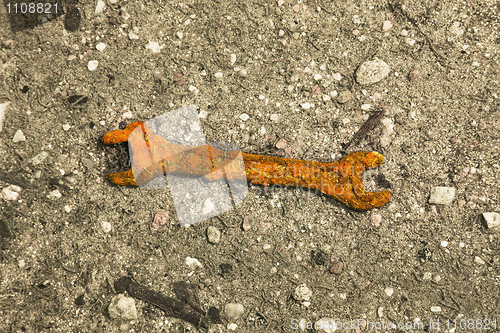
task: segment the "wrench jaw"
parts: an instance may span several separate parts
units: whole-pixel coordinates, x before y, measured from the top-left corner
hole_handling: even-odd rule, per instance
[[[386,204],[390,199],[391,195],[389,191],[371,192],[367,192],[362,182],[362,175],[365,170],[371,169],[379,166],[384,163],[384,157],[380,154],[376,152],[353,152],[343,158],[337,162],[332,163],[329,168],[329,175],[321,181],[326,185],[322,185],[322,192],[326,194],[334,197],[348,206],[357,210],[365,210],[374,208],[378,208]]]

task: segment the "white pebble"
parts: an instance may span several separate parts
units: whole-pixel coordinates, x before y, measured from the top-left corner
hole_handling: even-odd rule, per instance
[[[477,256],[476,256],[474,260],[475,263],[483,265],[484,263],[485,265],[485,261],[481,258]]]
[[[346,118],[345,117],[342,121],[344,125],[348,124],[350,121],[350,119]]]
[[[139,36],[135,33],[131,31],[130,31],[128,35],[129,39],[133,40],[134,39],[139,39]]]
[[[188,89],[192,92],[194,92],[196,95],[199,91],[196,87],[191,85]]]
[[[182,39],[183,37],[183,33],[181,32],[177,32],[176,34],[179,39]]]
[[[392,21],[384,21],[383,24],[383,31],[389,31],[392,27],[393,26],[391,22]]]
[[[442,247],[447,247],[449,243],[446,241],[442,241],[441,244]]]
[[[105,2],[102,0],[98,0],[98,1],[97,5],[95,9],[95,13],[98,14],[102,12],[105,7]]]
[[[62,195],[59,190],[56,189],[56,190],[51,191],[47,197],[50,199],[59,199]]]
[[[126,112],[122,115],[123,120],[124,119],[130,119],[134,116],[133,115],[131,111],[128,111]]]
[[[403,29],[400,34],[402,34],[400,35],[405,37],[408,36],[408,31],[404,29]]]
[[[100,51],[101,52],[106,48],[106,44],[105,44],[101,42],[102,43],[98,43],[96,46],[96,49]]]
[[[26,141],[26,139],[22,131],[23,130],[17,130],[15,133],[15,134],[13,138],[13,142],[16,143],[22,141]]]
[[[149,41],[148,45],[146,45],[145,49],[149,49],[154,53],[159,53],[163,47],[163,44],[161,47],[160,44],[157,42],[155,42]]]
[[[369,104],[363,104],[361,107],[361,109],[366,111],[370,109],[371,105]]]
[[[249,119],[249,115],[245,113],[244,113],[240,115],[239,118],[244,121],[248,120]]]
[[[299,301],[309,301],[312,295],[312,291],[308,288],[306,284],[302,284],[297,287],[296,288],[293,294],[294,299],[298,300]]]
[[[89,60],[88,67],[89,71],[94,71],[98,66],[98,61],[96,60],[91,60],[90,62]]]
[[[301,104],[301,107],[305,109],[309,109],[311,106],[312,105],[308,102]]]
[[[15,185],[10,185],[4,188],[3,188],[0,194],[0,197],[5,200],[14,201],[18,199],[19,193],[21,190],[21,188],[19,186]]]
[[[487,226],[489,229],[497,227],[500,225],[500,214],[499,214],[495,212],[487,212],[489,213],[484,213],[482,214],[487,224]]]
[[[111,231],[112,227],[111,223],[110,223],[106,221],[102,221],[101,223],[101,227],[102,229],[105,233],[109,233]]]
[[[322,75],[320,74],[315,74],[314,76],[314,80],[318,81],[322,79]]]
[[[231,65],[235,65],[234,64],[236,61],[236,54],[231,54]]]
[[[234,323],[230,323],[227,325],[227,329],[230,330],[235,331],[237,329],[238,325]]]
[[[3,122],[5,118],[5,113],[7,109],[7,107],[10,103],[11,102],[8,102],[0,104],[0,132],[2,131],[3,127]]]
[[[208,115],[207,111],[202,110],[202,112],[201,110],[198,116],[200,117],[198,118],[206,118],[207,114]]]
[[[331,98],[330,96],[325,94],[324,96],[323,94],[323,99],[324,101],[328,101],[332,99]]]
[[[455,194],[455,188],[449,187],[435,187],[431,189],[431,193],[429,201],[430,204],[438,204],[447,205],[451,204],[454,198]]]
[[[335,89],[334,91],[331,91],[330,94],[331,97],[334,98],[338,95],[338,93]]]
[[[259,99],[262,100],[266,97],[263,95],[259,95]]]
[[[64,208],[64,209],[68,214],[71,210],[71,207],[68,205],[67,204]]]
[[[386,295],[388,296],[392,296],[394,292],[394,289],[390,287],[387,287],[385,290]]]
[[[433,306],[432,308],[431,306],[431,312],[441,312],[441,307],[437,306]]]
[[[215,72],[215,77],[219,79],[222,77],[222,73],[221,72],[217,72],[216,74]]]
[[[63,124],[65,125],[62,125],[63,130],[67,131],[68,130],[72,127],[68,124]]]
[[[332,75],[333,79],[334,79],[338,81],[339,81],[343,78],[342,77],[340,73],[335,73],[334,75],[333,73],[333,77]]]
[[[202,267],[202,265],[197,258],[186,257],[186,265],[190,267],[191,269],[195,269],[197,267]]]
[[[279,116],[277,114],[273,114],[270,116],[270,120],[275,121],[275,122],[278,121]]]

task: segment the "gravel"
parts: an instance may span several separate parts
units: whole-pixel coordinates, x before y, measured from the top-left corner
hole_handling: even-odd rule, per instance
[[[430,204],[436,204],[447,205],[451,204],[454,198],[455,194],[455,188],[449,187],[434,187],[431,189],[431,193],[429,201]]]
[[[356,73],[356,79],[359,84],[364,85],[370,85],[380,81],[386,77],[389,73],[390,69],[388,65],[384,61],[377,59],[378,60],[368,61],[364,62],[358,69]]]

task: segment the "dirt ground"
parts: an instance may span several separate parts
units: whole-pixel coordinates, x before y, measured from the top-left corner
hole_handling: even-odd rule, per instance
[[[372,322],[423,323],[424,327],[400,327],[393,332],[435,331],[438,320],[441,332],[480,331],[500,325],[500,233],[486,226],[482,213],[500,211],[499,169],[500,5],[497,1],[250,1],[108,1],[99,14],[93,1],[78,3],[82,21],[76,31],[65,30],[66,4],[61,4],[62,15],[24,29],[16,29],[5,4],[0,10],[0,103],[5,111],[0,138],[0,187],[19,186],[15,200],[1,199],[0,240],[0,332],[194,332],[207,330],[171,317],[151,304],[136,298],[137,320],[111,319],[107,308],[117,294],[113,283],[123,275],[150,289],[174,298],[173,283],[182,280],[191,286],[203,308],[215,307],[221,311],[222,324],[210,323],[208,332],[295,332],[293,321],[315,322],[323,318],[346,322],[363,318]],[[369,190],[390,189],[391,201],[379,209],[356,211],[330,197],[304,192],[299,189],[250,186],[247,198],[234,209],[185,229],[180,227],[170,192],[111,184],[105,174],[129,170],[128,145],[104,146],[101,140],[105,133],[191,104],[196,105],[207,141],[237,143],[244,152],[326,162],[356,151],[377,151],[386,158],[380,169],[364,177]],[[355,74],[361,63],[380,58],[391,68],[387,76],[372,85],[360,85]],[[357,144],[341,150],[374,111],[387,110],[380,124]],[[448,186],[457,190],[451,205],[429,204],[431,187]],[[242,304],[245,312],[236,319],[227,319],[224,307],[230,303]],[[155,213],[169,211],[168,221],[159,231],[152,227]],[[214,226],[221,232],[220,243],[207,241],[207,227]],[[304,283],[312,293],[310,299],[297,300],[296,288]],[[202,265],[192,269],[185,258],[196,258]],[[244,219],[253,223],[249,230],[242,229]]]

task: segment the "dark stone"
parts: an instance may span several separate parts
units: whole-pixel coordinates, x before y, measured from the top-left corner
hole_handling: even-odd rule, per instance
[[[224,263],[220,265],[221,271],[221,273],[223,277],[226,276],[231,273],[233,268],[231,264],[225,263]]]
[[[77,306],[81,306],[85,305],[84,294],[82,294],[75,299],[75,303]]]
[[[69,31],[77,31],[80,27],[80,18],[81,20],[79,9],[76,7],[71,7],[68,11],[65,18],[65,29]]]
[[[29,87],[25,85],[25,87],[24,85],[21,91],[23,92],[21,93],[27,93],[29,91]]]
[[[324,252],[320,250],[312,250],[311,253],[311,258],[315,264],[320,265],[325,265],[328,260],[328,255]]]

